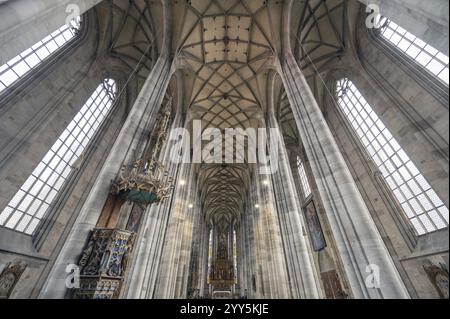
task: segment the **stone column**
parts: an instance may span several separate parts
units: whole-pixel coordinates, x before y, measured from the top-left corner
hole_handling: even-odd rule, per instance
[[[262,273],[264,289],[264,298],[278,298],[285,299],[289,297],[288,278],[285,260],[283,257],[284,252],[282,242],[275,203],[272,186],[268,183],[264,183],[271,177],[259,174],[257,168],[253,173],[255,197],[259,207],[254,208],[254,224],[257,255],[260,259],[262,267]]]
[[[304,232],[305,226],[303,218],[302,210],[295,188],[295,184],[290,167],[287,151],[283,140],[271,142],[279,144],[278,157],[278,170],[271,176],[275,195],[284,247],[286,262],[288,269],[292,298],[297,299],[315,299],[319,298],[320,285],[317,278],[311,253],[312,251],[310,245]],[[282,135],[275,113],[273,94],[274,86],[273,88],[274,77],[272,75],[269,87],[269,92],[272,91],[269,101],[268,120],[269,126],[278,130],[280,138]]]
[[[260,235],[259,224],[259,207],[261,207],[258,196],[256,184],[257,182],[255,178],[250,190],[249,203],[247,210],[247,228],[249,231],[248,246],[253,252],[250,261],[251,266],[250,281],[252,286],[255,281],[256,288],[254,291],[252,287],[252,299],[261,299],[265,297],[265,292],[268,288],[268,282],[264,283],[266,275],[261,272],[261,270],[266,268],[264,252],[268,249]]]
[[[306,153],[311,163],[311,167],[315,178],[325,211],[330,222],[334,237],[353,293],[356,298],[410,298],[407,291],[383,241],[350,173],[311,90],[292,53],[290,45],[290,12],[293,0],[289,0],[285,5],[283,22],[284,50],[281,58],[279,71],[283,81]],[[366,284],[371,273],[375,273],[376,283],[372,286]]]
[[[202,214],[201,206],[196,206],[192,208],[193,212],[193,227],[192,238],[191,243],[186,243],[190,245],[189,246],[190,252],[189,251],[190,258],[189,263],[187,269],[188,285],[186,291],[194,293],[198,290],[200,293],[200,287],[202,284],[202,276],[204,269],[204,256],[207,252],[207,248],[205,248],[206,232],[206,224],[204,218]]]
[[[247,291],[249,298],[254,298],[256,293],[253,289],[252,282],[252,278],[253,274],[256,274],[256,264],[255,245],[253,233],[253,228],[251,223],[252,217],[251,215],[252,213],[254,202],[253,204],[249,198],[246,205],[245,211],[242,215],[240,231],[241,233],[243,252],[243,263],[245,267],[244,279],[248,290]]]
[[[57,1],[51,0],[15,0],[8,1],[0,6],[0,65],[2,65],[12,58],[29,48],[65,24],[71,12],[66,10],[69,5],[73,5],[78,6],[81,14],[98,4],[102,0],[61,0]]]
[[[175,189],[171,197],[163,203],[159,205],[153,205],[147,209],[135,246],[133,254],[133,259],[127,271],[127,276],[123,290],[123,297],[129,299],[152,298],[158,274],[159,264],[170,212],[173,203],[175,191]],[[173,150],[171,143],[165,143],[164,152],[160,160],[166,167],[169,176],[176,180],[179,173],[179,164],[172,163],[171,158]],[[177,97],[176,115],[172,125],[172,129],[179,128],[183,122],[183,115],[182,111],[183,105],[183,92],[179,77],[177,77]]]
[[[210,228],[202,217],[201,234],[201,242],[199,256],[199,276],[197,285],[200,291],[199,296],[204,297],[205,288],[207,287],[208,267],[209,240],[209,234]]]
[[[164,7],[164,36],[162,53],[146,81],[121,130],[89,195],[80,212],[51,269],[46,281],[41,290],[38,298],[64,298],[66,290],[65,280],[66,276],[65,269],[68,264],[76,264],[88,237],[90,231],[95,227],[109,193],[111,184],[124,164],[129,164],[140,156],[145,147],[145,141],[149,134],[154,128],[157,116],[171,77],[171,68],[172,64],[170,56],[171,32],[169,8],[166,0],[162,0]]]
[[[198,185],[194,169],[194,165],[190,165],[192,183],[189,187],[189,195],[187,199],[187,205],[186,210],[184,213],[184,218],[182,231],[182,235],[178,236],[177,240],[180,244],[180,248],[175,251],[179,254],[175,260],[175,265],[178,265],[175,270],[176,271],[174,279],[174,293],[168,298],[187,298],[187,287],[189,275],[189,270],[191,262],[191,257],[193,245],[194,227],[195,223],[201,218],[201,205],[198,200]]]
[[[448,14],[449,10],[449,0],[435,0],[431,1],[415,0],[358,0],[366,5],[373,4],[379,5],[382,14],[424,41],[447,55],[449,54],[449,18]]]
[[[183,298],[185,293],[179,289],[177,294],[177,286],[180,286],[185,277],[179,274],[184,273],[183,266],[185,260],[184,256],[186,248],[186,244],[189,244],[188,250],[190,250],[191,239],[192,235],[192,212],[193,208],[188,207],[190,203],[195,203],[193,200],[196,190],[196,186],[192,164],[182,164],[181,170],[177,184],[177,189],[174,195],[174,201],[166,227],[163,250],[161,256],[157,282],[155,287],[154,298],[163,299],[170,298]],[[182,179],[187,182],[183,185],[178,182]]]

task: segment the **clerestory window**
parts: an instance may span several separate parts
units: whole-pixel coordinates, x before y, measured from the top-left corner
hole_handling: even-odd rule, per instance
[[[302,161],[300,157],[297,157],[297,166],[303,193],[305,199],[306,198],[307,198],[312,194],[308,179],[306,173],[303,162]]]
[[[78,160],[109,113],[116,97],[117,90],[115,81],[111,79],[105,79],[97,88],[66,128],[6,207],[0,214],[0,225],[27,234],[32,234],[44,216],[74,168],[74,164]]]
[[[382,18],[381,23],[380,33],[382,37],[395,46],[422,66],[427,70],[438,78],[448,86],[449,84],[449,57],[445,54],[436,49],[415,36],[403,28],[387,18]]]
[[[75,38],[79,31],[81,26],[79,17],[69,24],[61,27],[28,49],[24,51],[4,64],[0,66],[0,94],[9,87],[28,74],[33,69],[59,49],[64,46],[70,41]]]
[[[402,207],[403,211],[414,227],[418,236],[449,227],[449,211],[442,201],[384,124],[353,83],[347,79],[341,79],[337,84],[338,103],[367,152],[379,169],[394,195]]]

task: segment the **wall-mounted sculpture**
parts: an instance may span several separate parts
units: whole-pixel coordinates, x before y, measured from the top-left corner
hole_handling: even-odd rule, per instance
[[[448,270],[444,264],[442,263],[438,266],[428,261],[424,268],[430,280],[435,287],[441,299],[449,299],[450,295],[449,294],[449,274]]]
[[[116,229],[94,229],[90,239],[80,258],[79,264],[80,268],[80,288],[75,291],[73,297],[79,299],[113,299],[118,297],[128,262],[129,256],[132,250],[136,235],[135,233]]]
[[[7,264],[0,275],[0,299],[8,299],[10,296],[16,284],[20,278],[24,271],[27,265],[25,262],[16,262]]]

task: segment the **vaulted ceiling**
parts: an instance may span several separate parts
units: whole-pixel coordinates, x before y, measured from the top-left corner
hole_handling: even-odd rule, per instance
[[[263,126],[267,107],[268,69],[281,51],[283,0],[173,0],[171,14],[173,38],[172,45],[173,53],[182,69],[185,111],[189,119],[201,120],[203,129],[212,127],[224,130],[228,128],[255,128]],[[291,12],[291,45],[297,58],[309,81],[316,81],[316,75],[345,53],[347,38],[347,5],[357,5],[357,0],[295,0]],[[154,63],[161,42],[163,9],[160,1],[142,0],[109,0],[103,2],[104,18],[110,53],[132,68],[142,59],[138,75],[145,78]],[[207,219],[224,227],[243,211],[251,173],[248,165],[235,164],[231,165],[201,164],[199,174],[203,210]],[[281,91],[277,103],[278,116],[287,143],[299,143],[297,128],[285,94]]]
[[[264,100],[264,83],[258,76],[265,71],[268,60],[273,56],[274,52],[267,1],[259,0],[238,1],[234,0],[193,0],[185,3],[184,16],[177,49],[178,58],[184,59],[193,75],[191,89],[188,93],[188,107],[192,117],[203,121],[204,128],[213,127],[222,129],[229,128],[239,128],[259,127]]]
[[[246,165],[228,165],[214,164],[212,165],[203,165],[200,171],[199,183],[201,190],[201,196],[202,208],[205,213],[205,218],[209,223],[213,223],[218,226],[220,231],[225,231],[234,221],[238,221],[245,204],[246,196],[246,190],[250,185],[249,171]]]
[[[96,7],[100,21],[101,34],[104,39],[101,43],[104,47],[100,48],[110,56],[120,60],[132,71],[136,69],[137,76],[143,81],[147,78],[157,58],[158,46],[156,42],[156,30],[151,12],[151,6],[148,1],[142,0],[125,1],[123,0],[109,0],[103,2]]]
[[[267,66],[275,53],[274,29],[271,23],[271,14],[280,19],[282,6],[278,4],[268,5],[268,1],[258,0],[193,0],[184,2],[174,9],[181,18],[174,17],[177,32],[176,49],[177,56],[184,61],[189,76],[186,101],[189,114],[192,119],[201,120],[203,129],[210,127],[224,130],[228,128],[257,128],[262,126],[266,101],[266,82]],[[243,209],[249,184],[249,169],[247,165],[204,165],[199,173],[202,184],[202,202],[206,218],[215,224],[223,231],[239,216]]]
[[[345,52],[347,36],[347,9],[349,2],[355,4],[356,1],[342,0],[303,0],[301,1],[295,1],[292,9],[293,15],[292,30],[295,44],[293,49],[301,67],[307,77],[324,68],[329,63],[342,56]]]

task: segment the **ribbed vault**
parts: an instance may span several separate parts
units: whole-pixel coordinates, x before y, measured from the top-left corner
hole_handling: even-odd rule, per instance
[[[256,128],[263,126],[267,108],[268,70],[281,52],[283,1],[253,0],[189,0],[172,2],[172,50],[178,66],[182,70],[184,85],[184,105],[187,118],[201,120],[203,129],[218,128],[223,131],[227,128]],[[142,79],[146,77],[156,60],[158,48],[161,43],[162,7],[160,1],[133,0],[128,1],[110,0],[102,3],[99,9],[109,53],[133,69],[142,58],[138,74]],[[300,0],[294,2],[291,12],[291,45],[308,79],[314,84],[316,67],[320,72],[345,52],[347,38],[346,29],[347,0]],[[221,165],[203,164],[199,171],[203,210],[209,220],[227,224],[242,211],[249,185],[248,178],[250,170],[248,164]],[[295,122],[286,96],[282,91],[276,101],[277,115],[287,144],[298,144],[299,139]]]
[[[124,1],[120,0],[109,0],[101,3],[98,7],[98,14],[104,34],[105,51],[111,56],[120,60],[132,71],[137,67],[137,75],[141,80],[145,80],[149,74],[157,58],[158,47],[156,43],[155,35],[156,31],[149,1],[141,0]]]
[[[341,57],[345,52],[347,33],[347,12],[348,0],[303,0],[301,1],[294,1],[293,10],[293,22],[292,31],[295,38],[295,44],[293,48],[300,65],[307,77],[313,75],[316,69],[320,71],[335,59]]]
[[[201,120],[203,129],[210,128],[219,128],[222,132],[227,128],[257,128],[261,126],[265,107],[265,78],[266,68],[275,53],[271,16],[267,1],[257,0],[212,0],[206,1],[195,0],[184,3],[184,22],[177,47],[178,57],[183,60],[192,75],[189,94],[187,100],[189,116],[193,119]],[[249,186],[249,167],[245,164],[234,165],[205,165],[200,172],[203,210],[207,219],[223,229],[239,216],[245,204],[245,195]],[[222,140],[223,145],[225,150],[226,141]],[[236,145],[226,145],[232,148]],[[243,156],[247,158],[246,151]]]
[[[222,129],[229,128],[245,128],[258,126],[258,114],[261,110],[260,88],[257,77],[267,63],[267,59],[273,56],[269,30],[265,29],[261,26],[267,17],[267,10],[266,1],[219,1],[215,0],[205,1],[188,1],[186,14],[193,18],[186,20],[185,32],[182,36],[178,51],[179,56],[185,59],[195,76],[189,103],[189,109],[193,117],[202,120],[204,128],[213,127]]]
[[[206,212],[206,220],[213,223],[218,226],[220,230],[225,230],[227,225],[231,225],[233,220],[238,220],[244,206],[246,198],[246,190],[249,186],[250,180],[248,169],[246,165],[203,165],[200,170],[199,183],[201,190],[202,211]]]
[[[358,3],[356,1],[352,3],[347,0],[303,0],[294,2],[292,13],[291,29],[292,35],[292,45],[295,55],[314,94],[319,100],[325,87],[319,75],[331,68],[333,64],[343,57],[347,52],[349,38],[349,18],[353,18],[349,12],[349,8],[358,7]],[[277,109],[277,115],[284,137],[285,142],[289,148],[290,145],[297,147],[300,145],[301,141],[294,116],[287,95],[282,87],[276,101]]]

